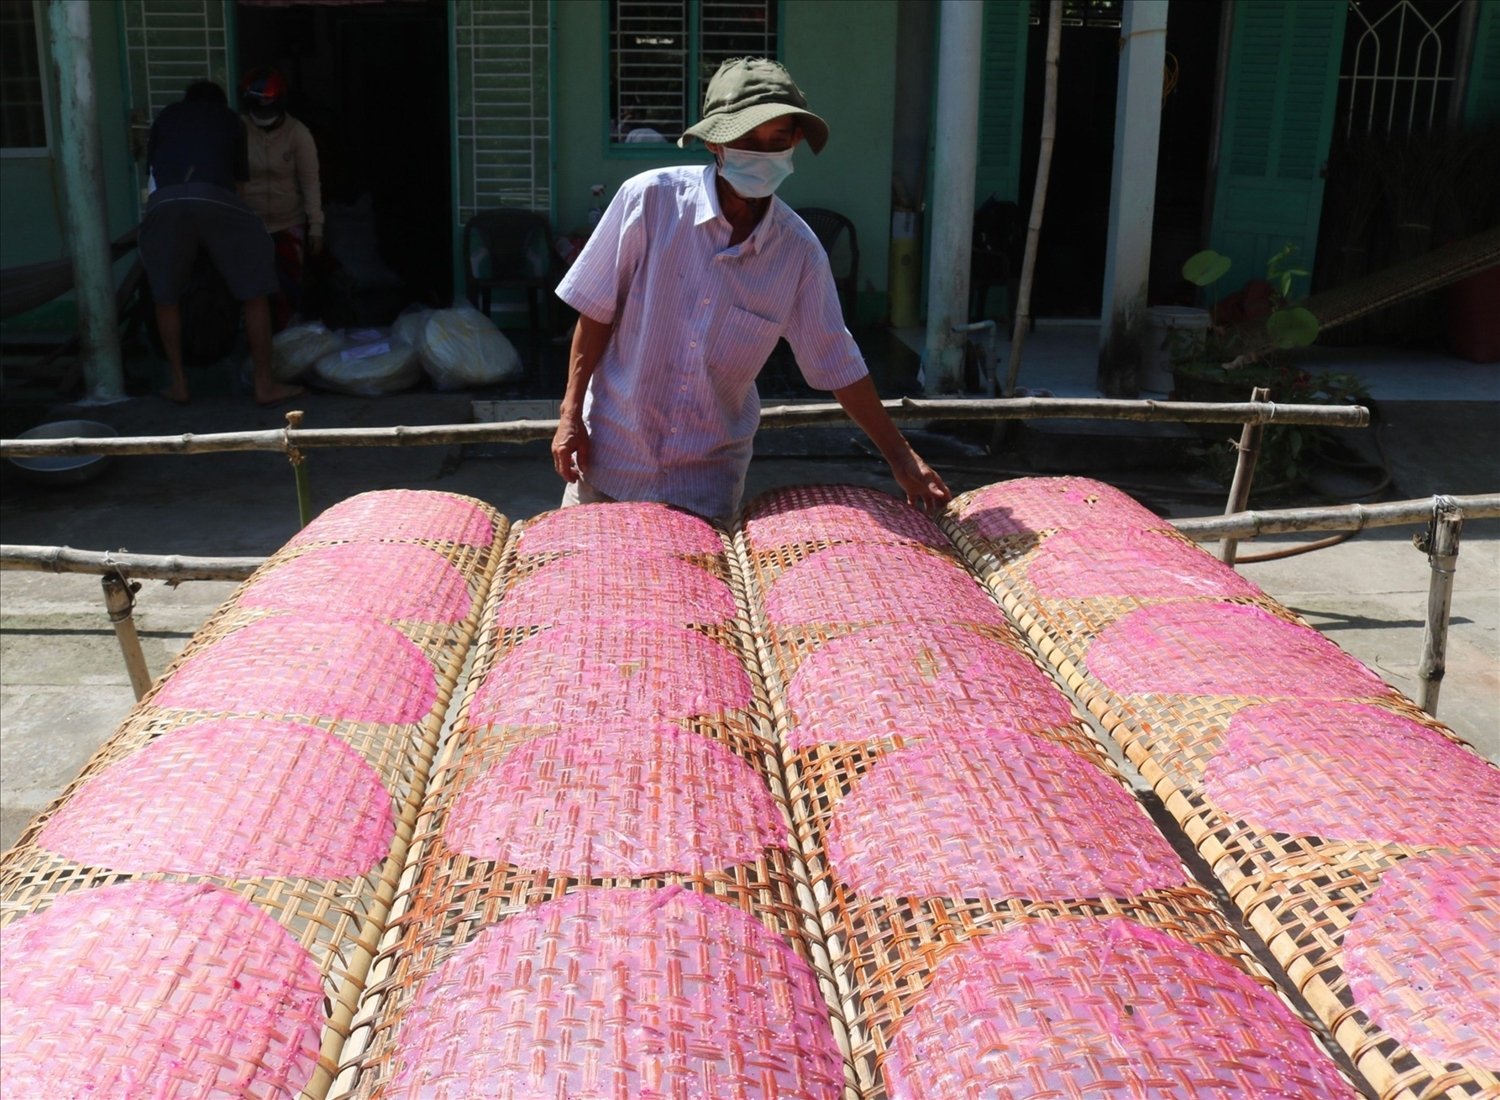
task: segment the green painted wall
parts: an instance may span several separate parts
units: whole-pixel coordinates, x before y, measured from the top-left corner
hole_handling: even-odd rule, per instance
[[[1495,3],[1481,5],[1475,33],[1475,44],[1463,115],[1466,124],[1472,128],[1500,121],[1500,14]]]
[[[98,107],[109,233],[114,238],[134,224],[138,215],[129,149],[128,98],[126,94],[119,5],[111,3],[91,4],[95,85]],[[55,260],[64,256],[59,169],[53,157],[44,155],[0,157],[0,266],[7,267]],[[71,328],[75,319],[70,295],[4,323],[7,330]],[[59,128],[53,101],[51,125],[53,143],[57,142]],[[131,261],[128,256],[117,264],[117,276],[122,276]]]
[[[831,137],[823,152],[815,157],[805,146],[796,155],[796,172],[777,193],[793,206],[823,206],[843,212],[855,222],[860,247],[861,319],[872,320],[885,316],[890,222],[897,0],[784,0],[782,11],[783,60],[808,98],[810,107],[829,122]],[[584,226],[593,183],[604,183],[610,195],[628,177],[658,165],[709,162],[701,144],[611,151],[606,148],[607,102],[607,0],[568,0],[557,5],[556,221],[561,234]]]

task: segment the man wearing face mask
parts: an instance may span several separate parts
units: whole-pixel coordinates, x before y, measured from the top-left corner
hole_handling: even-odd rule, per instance
[[[830,391],[883,454],[908,501],[926,509],[939,508],[951,495],[940,476],[912,449],[883,408],[858,349],[845,326],[826,254],[813,233],[773,192],[792,171],[792,151],[805,139],[816,155],[828,140],[828,125],[815,114],[783,65],[760,58],[726,60],[708,85],[702,119],[678,140],[701,139],[714,157],[713,165],[655,169],[624,182],[556,293],[579,313],[552,452],[556,470],[568,482],[562,504],[656,499],[726,522],[739,505],[760,411],[755,379],[780,337],[787,338],[808,385]]]
[[[273,328],[278,332],[301,307],[304,252],[317,256],[322,250],[324,217],[322,209],[319,165],[315,142],[307,126],[286,113],[287,81],[276,69],[254,69],[241,82],[241,97],[248,138],[250,177],[242,186],[243,199],[259,214],[275,243],[277,271],[282,290],[273,301]]]

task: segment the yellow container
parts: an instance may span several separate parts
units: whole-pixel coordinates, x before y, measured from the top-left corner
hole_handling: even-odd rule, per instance
[[[897,211],[893,214],[889,261],[890,324],[895,328],[917,327],[920,322],[920,253],[916,231],[916,214],[908,211]]]

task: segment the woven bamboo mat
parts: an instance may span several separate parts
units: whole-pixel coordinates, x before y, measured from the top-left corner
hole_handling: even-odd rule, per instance
[[[1067,616],[1037,597],[1034,579],[1057,534],[1044,543],[1020,573],[960,520],[945,526],[1031,642],[1147,778],[1299,990],[1382,1097],[1500,1096],[1500,969],[1493,964],[1500,925],[1500,771],[1273,599],[1210,600],[1186,593],[1097,617],[1097,630],[1087,630],[1088,609]],[[1107,558],[1089,564],[1096,579]]]
[[[888,493],[871,488],[848,485],[805,485],[774,489],[758,496],[745,504],[740,521],[749,541],[762,549],[783,549],[805,544],[819,547],[836,543],[875,544],[917,544],[951,553],[950,541],[933,520]]]
[[[465,698],[429,785],[409,863],[336,1088],[336,1096],[853,1096],[843,1028],[790,830],[763,684],[749,639],[731,645],[681,625],[680,574],[627,508],[615,532],[604,509],[588,519],[593,548],[569,551],[538,571],[522,552],[525,528],[509,542],[487,607]],[[561,584],[534,598],[534,632],[519,637],[502,612],[518,588],[512,570],[530,582],[563,561],[590,563]],[[576,618],[621,572],[647,581],[628,619]],[[736,629],[745,600],[733,569],[730,592]]]
[[[753,562],[761,551],[747,526],[739,541],[785,768],[787,794],[849,1030],[859,1085],[866,1096],[1084,1095],[1090,1071],[1110,1060],[1091,1080],[1117,1080],[1120,1095],[1350,1095],[1350,1090],[1308,1027],[1293,1014],[1204,888],[1195,884],[1105,754],[1014,632],[993,625],[981,632],[949,624],[941,613],[949,592],[943,585],[911,584],[909,604],[877,626],[888,613],[885,593],[853,593],[835,579],[820,610],[813,589],[799,607],[809,619],[772,624]],[[1128,978],[1130,994],[1100,993],[1093,978],[1060,985],[1050,1006],[1033,979],[981,961],[1012,943],[1097,941],[1096,921],[1118,922],[1117,938],[1163,952]],[[1140,996],[1169,1023],[1122,1051],[1111,1013],[1134,1013]],[[1179,995],[1174,965],[1216,974],[1216,993],[1192,1005]],[[1218,1031],[1234,998],[1245,998],[1229,1016],[1266,1023],[1265,1034]],[[872,576],[876,584],[909,584],[898,568]],[[954,977],[977,965],[987,976],[980,982]],[[1070,1020],[1050,1034],[1036,1019]],[[813,556],[773,577],[783,584]]]
[[[323,534],[272,556],[207,622],[75,780],[28,828],[0,866],[0,935],[5,936],[4,1096],[228,1092],[250,1095],[326,1092],[400,874],[442,724],[499,558],[506,520],[479,502],[405,494],[365,494],[320,516]],[[369,600],[351,615],[326,590],[361,599],[357,579],[393,581],[393,563],[430,589]]]

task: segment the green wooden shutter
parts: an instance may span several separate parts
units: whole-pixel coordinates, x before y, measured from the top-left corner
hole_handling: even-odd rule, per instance
[[[1029,4],[1026,0],[986,0],[983,15],[983,51],[975,196],[976,207],[992,195],[1001,200],[1017,201],[1026,75]]]
[[[195,80],[210,79],[224,86],[232,104],[237,97],[230,67],[231,0],[129,0],[121,6],[132,124],[144,131],[166,105],[180,100],[186,87]],[[144,186],[144,157],[136,165],[139,186]]]
[[[1345,20],[1345,0],[1257,0],[1235,4],[1211,231],[1211,246],[1233,260],[1228,287],[1265,274],[1266,260],[1289,242],[1297,246],[1297,265],[1312,270],[1324,189],[1322,174],[1332,131]]]
[[[456,227],[479,210],[504,206],[531,209],[551,214],[552,186],[551,111],[551,22],[549,0],[461,0],[454,8],[456,131]]]
[[[1493,3],[1481,5],[1475,32],[1475,43],[1464,103],[1463,119],[1467,127],[1477,127],[1493,122],[1500,122],[1500,12]]]

